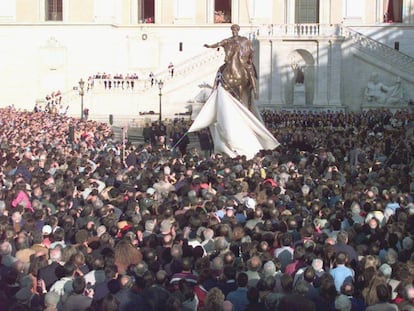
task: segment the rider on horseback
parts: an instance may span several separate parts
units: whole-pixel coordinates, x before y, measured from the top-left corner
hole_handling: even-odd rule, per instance
[[[241,64],[246,71],[247,72],[248,80],[252,89],[252,90],[256,100],[258,97],[258,95],[256,82],[257,76],[255,68],[253,62],[253,49],[250,41],[248,38],[238,35],[240,28],[236,23],[231,26],[232,33],[232,37],[223,40],[217,43],[211,45],[205,44],[204,46],[208,48],[214,48],[223,47],[225,51],[225,63],[219,68],[218,73],[217,80],[221,80],[223,71],[225,68],[231,61],[234,56],[238,57]],[[220,81],[222,82],[227,83],[224,81]]]

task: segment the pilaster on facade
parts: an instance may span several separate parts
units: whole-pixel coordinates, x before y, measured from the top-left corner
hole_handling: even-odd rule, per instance
[[[328,101],[327,95],[328,87],[329,65],[330,58],[329,57],[330,48],[328,40],[319,40],[318,42],[317,55],[315,55],[316,64],[315,69],[315,81],[315,95],[313,103],[314,106],[322,106],[327,105]]]
[[[329,75],[328,79],[329,83],[328,92],[328,99],[329,105],[334,106],[341,106],[341,101],[340,97],[341,93],[341,75],[342,63],[341,44],[343,41],[343,37],[336,37],[329,41],[330,48],[329,69]]]
[[[272,95],[273,82],[272,51],[272,42],[267,39],[262,40],[258,40],[259,44],[259,55],[258,59],[259,61],[258,70],[258,74],[260,78],[258,82],[259,82],[259,94],[260,102],[270,102]]]

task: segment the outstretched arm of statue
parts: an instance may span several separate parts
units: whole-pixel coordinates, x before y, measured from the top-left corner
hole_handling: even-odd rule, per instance
[[[221,46],[220,43],[216,43],[214,44],[208,45],[210,44],[204,44],[204,47],[209,48],[216,48]]]
[[[204,44],[204,47],[211,48],[213,48],[224,47],[228,41],[228,39],[225,39],[221,41],[210,45],[208,44]]]

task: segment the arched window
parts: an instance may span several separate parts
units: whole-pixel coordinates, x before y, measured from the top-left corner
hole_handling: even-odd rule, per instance
[[[62,1],[64,0],[46,0],[45,10],[45,20],[48,21],[63,21],[63,8]]]
[[[319,0],[296,0],[295,5],[295,23],[297,24],[310,23],[319,23]]]

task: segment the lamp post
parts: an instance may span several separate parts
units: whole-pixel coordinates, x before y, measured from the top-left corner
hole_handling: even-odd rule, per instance
[[[84,90],[84,85],[85,83],[82,78],[81,78],[79,82],[79,94],[81,98],[81,120],[85,119],[84,118],[83,104]]]
[[[161,80],[158,81],[159,95],[159,124],[161,124],[162,120],[162,89],[164,85],[164,82]]]

